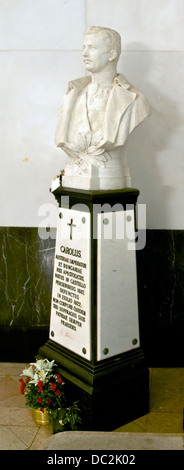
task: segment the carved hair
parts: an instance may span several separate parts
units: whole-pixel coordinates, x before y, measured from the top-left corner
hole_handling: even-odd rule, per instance
[[[108,49],[115,49],[117,52],[117,60],[118,60],[121,53],[121,37],[119,33],[112,29],[104,27],[96,26],[92,26],[87,28],[86,34],[100,34],[105,45],[108,46]]]

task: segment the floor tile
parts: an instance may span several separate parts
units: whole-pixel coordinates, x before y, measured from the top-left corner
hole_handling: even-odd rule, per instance
[[[142,433],[143,431],[143,429],[142,429],[138,426],[134,423],[136,422],[131,422],[119,428],[115,429],[115,432],[130,432],[135,433],[133,432],[137,433],[139,432]]]
[[[31,410],[28,408],[11,407],[11,408],[4,407],[0,407],[0,425],[8,426],[12,425],[23,426],[36,426],[33,420]]]
[[[25,450],[27,447],[7,426],[0,426],[0,450]]]
[[[171,369],[165,368],[167,369],[154,369],[152,380],[151,392],[150,397],[150,411],[173,412],[181,412],[182,408],[184,404],[183,398],[184,382],[184,370],[180,368]]]
[[[115,431],[118,432],[144,432],[145,430],[146,425],[147,415],[144,415],[144,416],[133,421],[123,426],[116,429]]]
[[[29,449],[30,450],[40,450],[41,448],[41,447],[46,439],[53,435],[52,425],[48,426],[46,426],[40,427],[32,444]]]
[[[25,397],[21,395],[14,395],[14,396],[0,401],[0,407],[14,407],[25,408]]]
[[[156,433],[182,433],[183,431],[183,414],[181,413],[154,413],[154,412],[148,414],[146,424],[145,432]]]
[[[131,439],[135,439],[134,445],[138,446],[138,436],[145,436],[143,445],[145,449],[151,446],[162,446],[159,448],[170,446],[173,448],[182,448],[183,438],[183,415],[184,401],[183,397],[184,383],[184,368],[151,368],[149,377],[150,395],[150,412],[147,414],[125,425],[115,429],[115,432],[121,433],[127,436],[132,436]],[[25,406],[25,396],[20,395],[20,385],[19,381],[20,375],[27,364],[23,363],[0,363],[0,450],[37,450],[41,449],[45,440],[52,435],[52,426],[39,427],[33,421],[31,409]],[[162,443],[160,439],[156,438],[157,433],[161,433],[160,435],[166,438]],[[178,440],[179,432],[181,437]],[[174,437],[177,436],[176,442]]]
[[[29,366],[27,363],[11,363],[1,362],[0,365],[0,376],[3,375],[18,375],[22,374],[23,369],[24,369]]]
[[[150,399],[150,411],[152,412],[156,411],[161,412],[176,412],[176,413],[181,411],[181,405],[183,401],[183,392],[181,391],[176,392],[172,397],[171,394],[168,390],[162,390],[161,392],[153,390]]]
[[[28,426],[30,427],[24,426],[8,426],[8,429],[17,436],[17,438],[21,440],[26,446],[28,448],[30,447],[36,437],[37,434],[39,429],[36,427]]]
[[[11,377],[7,376],[8,377],[0,377],[0,401],[12,397],[12,396],[20,394],[20,384],[16,383]]]

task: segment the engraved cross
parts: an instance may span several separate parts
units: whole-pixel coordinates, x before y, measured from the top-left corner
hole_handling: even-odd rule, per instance
[[[70,240],[72,240],[72,231],[73,227],[77,227],[75,226],[77,225],[73,224],[73,219],[71,219],[71,222],[66,225],[70,226]]]

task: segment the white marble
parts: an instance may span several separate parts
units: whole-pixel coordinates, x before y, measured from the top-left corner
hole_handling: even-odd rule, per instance
[[[28,0],[9,0],[0,2],[0,14],[1,50],[75,50],[81,48],[81,42],[83,38],[83,32],[85,28],[85,0],[54,0],[40,0],[36,1]]]
[[[58,221],[53,282],[50,328],[50,338],[61,345],[89,360],[91,359],[91,329],[90,306],[91,297],[90,296],[90,213],[79,211],[73,209],[61,208],[58,212]]]
[[[100,190],[119,189],[129,187],[131,186],[131,178],[129,168],[127,165],[126,156],[126,148],[125,146],[118,149],[110,152],[109,154],[111,158],[108,163],[104,166],[98,167],[92,165],[87,173],[84,172],[79,174],[78,169],[78,165],[74,164],[68,164],[65,166],[64,175],[62,178],[62,185],[67,187],[71,187],[81,189],[91,190],[102,189]]]
[[[66,83],[73,75],[82,76],[84,69],[81,52],[30,53],[12,53],[0,52],[0,70],[1,76],[0,89],[1,99],[0,118],[1,122],[0,131],[1,164],[0,185],[2,208],[0,216],[0,225],[11,226],[38,226],[43,217],[38,217],[38,212],[41,205],[47,203],[57,206],[53,197],[48,190],[54,177],[67,163],[68,159],[60,149],[55,148],[54,135],[57,118],[57,111],[61,97],[66,89]],[[169,229],[184,229],[184,221],[181,215],[184,209],[183,189],[184,185],[183,132],[184,113],[183,100],[184,53],[180,52],[125,52],[120,60],[120,67],[130,82],[134,82],[137,87],[146,94],[152,107],[152,115],[137,129],[129,137],[127,144],[127,158],[132,180],[132,186],[140,189],[139,203],[147,203],[147,228]],[[7,184],[11,180],[11,185]]]
[[[121,189],[128,186],[126,166],[122,163],[125,146],[130,133],[150,115],[150,108],[146,97],[129,82],[117,69],[119,57],[121,53],[121,38],[118,32],[108,28],[92,27],[87,29],[83,44],[83,55],[85,67],[92,75],[70,81],[67,92],[63,97],[59,112],[55,138],[56,146],[64,150],[71,160],[64,169],[64,175],[62,179],[62,186],[72,188],[103,190]]]
[[[117,0],[100,0],[87,0],[87,26],[93,24],[110,27],[118,30],[122,37],[123,48],[127,50],[147,50],[184,51],[184,31],[183,27],[184,19],[184,5],[183,0],[148,0],[131,0],[127,1]]]
[[[149,8],[147,0],[131,0],[127,2],[120,0],[90,0],[73,2],[73,9],[69,0],[38,0],[34,2],[30,0],[8,0],[0,2],[1,49],[0,56],[0,95],[1,99],[0,118],[0,139],[1,161],[0,183],[1,201],[0,225],[15,226],[38,226],[42,218],[38,214],[40,207],[47,202],[51,206],[58,207],[48,190],[54,177],[65,165],[68,160],[64,153],[54,145],[54,135],[56,123],[56,116],[62,94],[66,92],[66,83],[73,77],[80,77],[84,75],[84,67],[81,55],[81,47],[86,27],[91,24],[102,24],[116,29],[121,33],[123,52],[119,61],[119,68],[129,81],[144,93],[152,106],[152,116],[131,134],[127,143],[127,159],[131,175],[133,187],[137,186],[140,190],[139,202],[147,204],[147,228],[164,229],[183,229],[184,196],[183,121],[184,106],[183,83],[184,70],[183,35],[183,15],[184,5],[183,0],[149,0]],[[39,52],[31,52],[34,48]],[[15,52],[19,49],[25,52]]]
[[[139,202],[147,204],[147,228],[167,229],[171,228],[176,229],[184,229],[184,221],[180,214],[182,214],[184,209],[183,186],[184,188],[184,161],[183,157],[184,135],[183,129],[184,123],[184,107],[180,104],[184,102],[184,90],[182,83],[184,72],[184,53],[180,52],[148,52],[145,54],[142,52],[127,52],[123,59],[125,71],[131,82],[137,69],[137,76],[136,84],[139,87],[143,79],[143,84],[144,90],[149,99],[152,109],[152,114],[149,120],[145,121],[142,126],[131,135],[127,143],[127,154],[132,180],[132,187],[138,186],[140,193]]]
[[[101,462],[100,464],[114,464],[116,456],[121,464],[137,464],[136,457],[132,451],[136,450],[141,451],[151,450],[180,451],[182,456],[183,446],[183,435],[181,434],[162,433],[126,432],[102,432],[80,431],[76,432],[68,431],[64,432],[58,433],[46,439],[41,445],[40,450],[55,451],[60,451],[61,449],[65,451],[78,450],[88,450],[92,451],[92,462],[95,464]],[[104,450],[104,454],[93,453],[98,450]],[[107,449],[115,451],[111,454],[106,454]],[[180,455],[176,453],[176,460],[179,460],[177,456]],[[119,449],[118,456],[115,452]],[[127,449],[129,452],[128,457],[126,453]],[[169,454],[167,456],[169,459]]]
[[[0,226],[38,226],[41,220],[38,214],[41,205],[48,203],[57,205],[49,191],[52,180],[62,168],[67,160],[66,155],[55,147],[54,136],[57,119],[57,111],[61,97],[64,92],[69,76],[75,72],[80,76],[83,70],[83,64],[80,52],[66,52],[8,52],[0,52],[0,72],[1,76],[0,89],[1,104],[0,111],[0,146],[2,158],[1,185],[1,204],[4,209],[0,216]]]
[[[135,250],[128,249],[130,241],[127,236],[126,223],[127,217],[131,218],[130,221],[134,232],[134,210],[127,210],[110,213],[98,214],[98,236],[97,245],[98,267],[97,302],[97,309],[98,313],[97,320],[97,358],[100,360],[128,351],[139,346],[139,334],[138,315],[137,292],[136,265]]]

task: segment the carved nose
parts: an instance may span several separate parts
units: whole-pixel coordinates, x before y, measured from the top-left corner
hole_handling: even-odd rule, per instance
[[[88,54],[88,49],[86,46],[83,50],[83,56],[86,57],[90,54]]]

